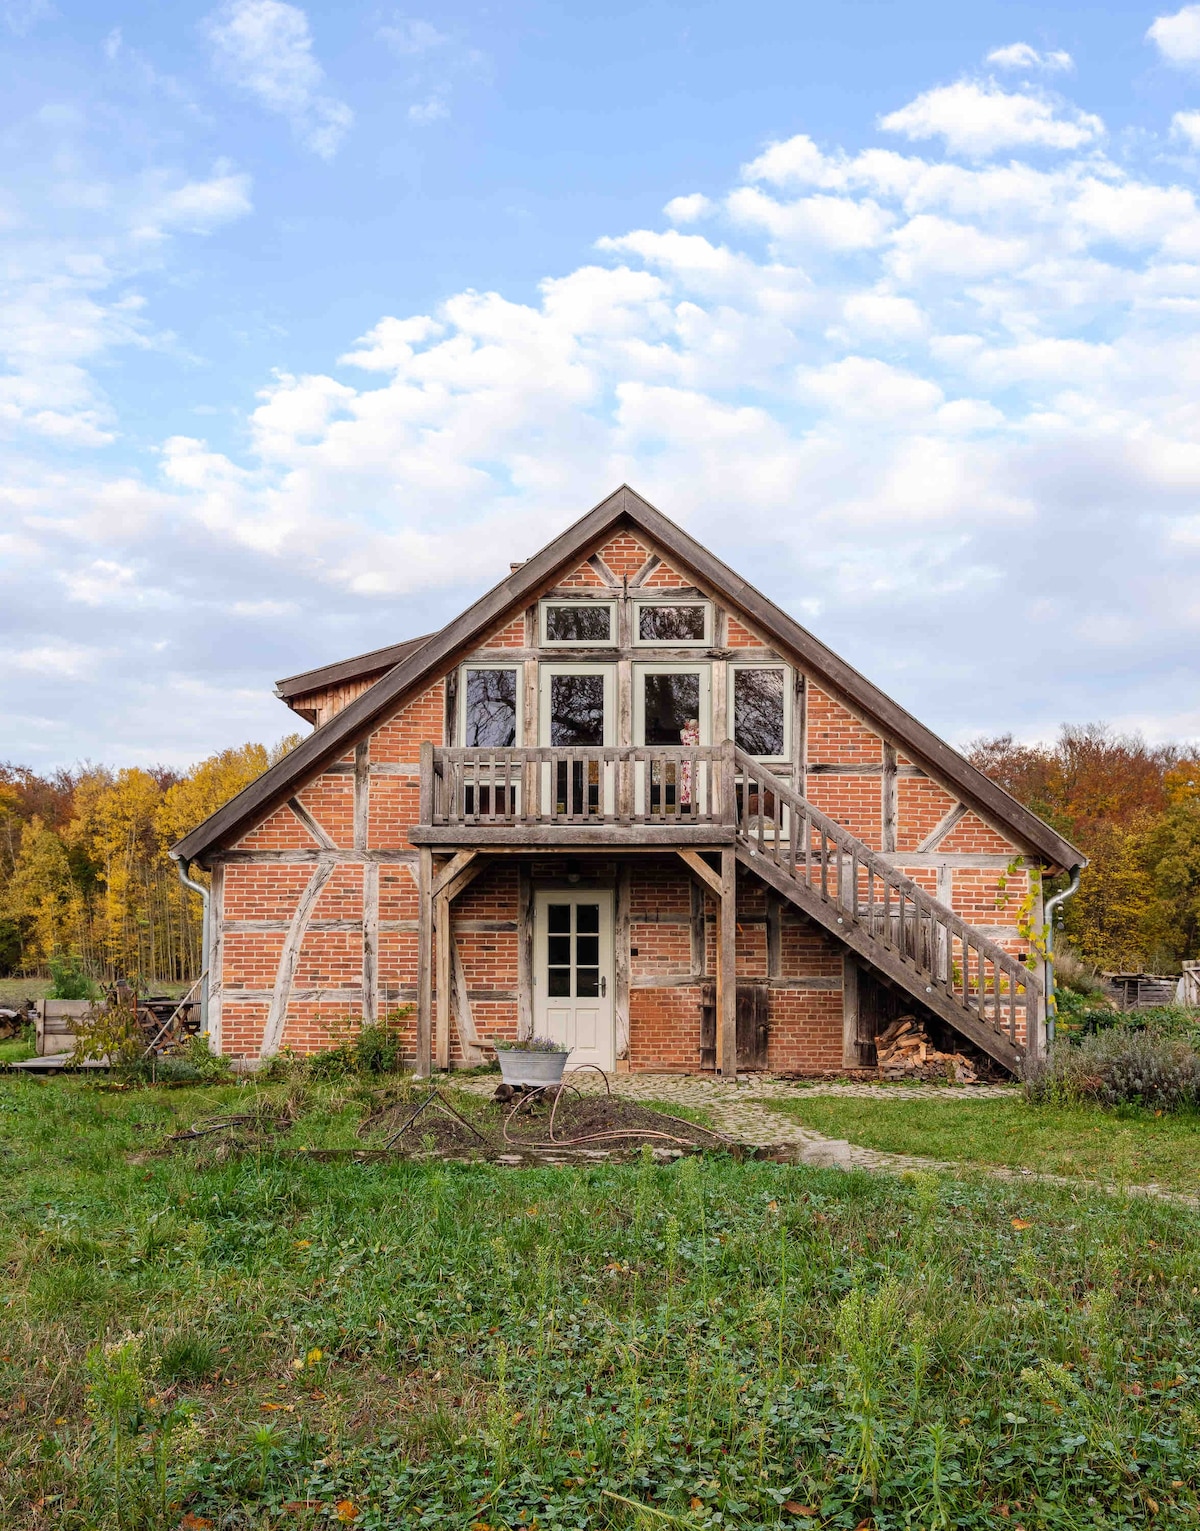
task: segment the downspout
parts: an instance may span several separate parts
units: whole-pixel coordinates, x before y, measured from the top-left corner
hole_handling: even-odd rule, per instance
[[[190,860],[177,859],[178,874],[182,884],[200,896],[202,903],[202,977],[200,1002],[201,1008],[201,1035],[209,1036],[209,992],[210,984],[208,975],[210,956],[210,890],[189,876]]]
[[[1057,1006],[1055,992],[1054,963],[1054,947],[1055,915],[1068,898],[1074,895],[1078,890],[1083,869],[1081,865],[1071,869],[1071,879],[1067,887],[1047,900],[1043,910],[1046,923],[1046,964],[1047,982],[1046,1005],[1046,1032],[1047,1046],[1055,1040]]]

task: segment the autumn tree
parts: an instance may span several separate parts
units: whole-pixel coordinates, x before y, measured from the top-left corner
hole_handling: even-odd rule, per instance
[[[180,883],[168,849],[300,741],[294,734],[270,749],[256,743],[222,751],[181,775],[166,767],[133,767],[115,771],[85,766],[44,779],[23,767],[0,767],[0,971],[42,969],[52,956],[76,955],[95,976],[140,976],[148,982],[196,977],[201,952],[199,903]]]

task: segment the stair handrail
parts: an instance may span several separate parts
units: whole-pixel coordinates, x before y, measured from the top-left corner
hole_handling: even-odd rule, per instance
[[[884,941],[945,992],[997,1028],[1015,1032],[1015,1007],[1022,1002],[1027,1010],[1027,1038],[1031,1033],[1034,998],[1043,988],[1036,973],[903,873],[757,760],[735,746],[733,767],[742,784],[743,799],[736,823],[737,838],[754,852],[768,857],[825,902],[848,914],[874,938]],[[939,974],[940,961],[931,944],[930,961],[923,960],[919,948],[912,954],[875,931],[872,909],[865,918],[859,911],[858,866],[912,904],[918,918],[932,921],[958,940],[965,954],[968,945],[993,965],[994,974],[1003,973],[1009,984],[1010,1019],[1006,1029],[999,1025],[1000,992],[996,992],[996,1020],[987,1018],[982,968],[980,1004],[972,1004],[968,973],[961,985]],[[836,895],[799,874],[779,852],[800,845],[794,822],[790,833],[784,834],[778,805],[774,814],[776,833],[769,837],[764,833],[762,794],[769,793],[836,846],[838,870]],[[750,783],[757,783],[760,797],[757,834],[749,830]],[[849,901],[843,863],[848,859],[852,867]],[[883,921],[891,919],[886,899]],[[944,966],[950,967],[948,950]]]

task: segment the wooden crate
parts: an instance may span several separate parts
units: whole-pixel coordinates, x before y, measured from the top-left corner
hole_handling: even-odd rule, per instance
[[[92,1000],[56,1000],[44,999],[39,1001],[35,1025],[36,1051],[39,1056],[47,1056],[71,1051],[75,1044],[75,1022],[89,1013],[92,1008]]]

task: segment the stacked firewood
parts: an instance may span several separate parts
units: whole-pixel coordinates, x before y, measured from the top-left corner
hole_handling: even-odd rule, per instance
[[[957,1084],[978,1083],[978,1074],[970,1061],[959,1052],[949,1053],[941,1051],[933,1044],[924,1025],[912,1015],[906,1015],[895,1020],[876,1038],[877,1060],[882,1077],[889,1079],[951,1080]]]

